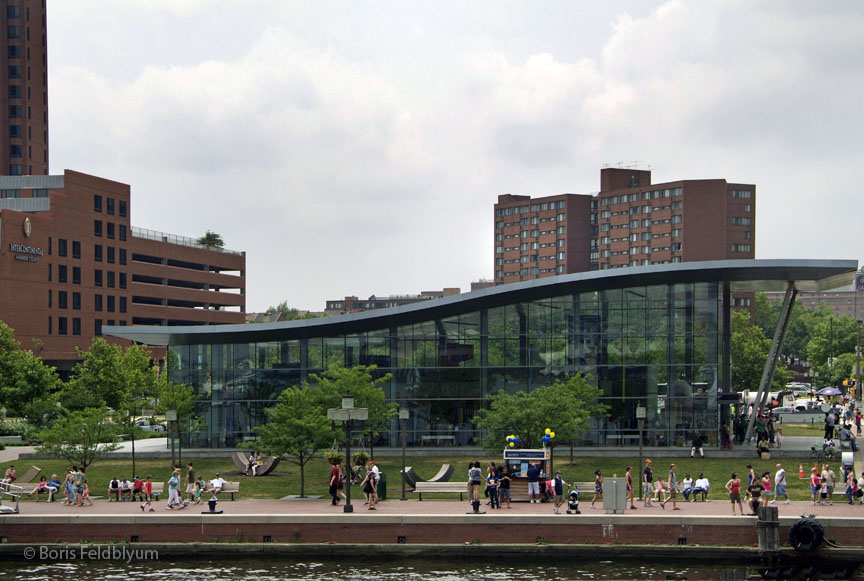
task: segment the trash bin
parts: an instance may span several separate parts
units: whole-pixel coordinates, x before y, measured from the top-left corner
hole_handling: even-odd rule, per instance
[[[379,500],[386,500],[387,491],[386,484],[386,475],[382,472],[380,474],[379,481],[377,487],[377,493]]]
[[[607,514],[620,514],[624,513],[627,507],[626,494],[626,480],[622,478],[610,478],[604,479],[603,486],[603,505]]]

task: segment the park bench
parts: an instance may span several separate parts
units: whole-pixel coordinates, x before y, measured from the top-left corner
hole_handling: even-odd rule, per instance
[[[160,497],[164,490],[165,482],[152,482],[152,495],[154,499],[158,501]]]
[[[458,493],[460,497],[460,501],[463,500],[463,495],[467,493],[467,482],[417,482],[415,486],[414,493],[418,494],[418,499],[422,501],[422,494],[439,493]]]
[[[442,464],[441,468],[435,476],[428,481],[429,482],[449,482],[455,470],[451,464]],[[427,482],[426,480],[420,478],[413,469],[411,466],[404,468],[403,477],[407,485],[414,488],[418,482]]]
[[[234,499],[234,495],[239,493],[239,481],[226,481],[223,486],[221,490],[216,494],[230,494],[232,502]]]

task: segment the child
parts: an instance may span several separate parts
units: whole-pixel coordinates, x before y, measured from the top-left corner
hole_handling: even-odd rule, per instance
[[[198,479],[195,483],[195,487],[194,494],[195,504],[201,504],[201,495],[204,489],[205,485],[202,475]]]
[[[487,488],[489,493],[490,503],[491,509],[500,508],[500,504],[498,490],[498,479],[496,474],[493,470],[487,478]]]
[[[81,506],[83,506],[83,502],[87,502],[89,507],[94,504],[90,498],[90,493],[88,484],[85,482],[83,485],[82,497]]]
[[[778,449],[782,448],[782,443],[783,439],[782,432],[782,428],[778,427],[776,429],[776,435],[775,435],[777,447]]]
[[[140,505],[142,512],[145,512],[145,507],[149,509],[150,512],[155,512],[155,509],[151,506],[152,496],[152,478],[148,475],[144,484],[143,491],[145,502]]]

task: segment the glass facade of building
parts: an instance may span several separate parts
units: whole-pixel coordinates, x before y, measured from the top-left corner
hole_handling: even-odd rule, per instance
[[[416,311],[410,323],[378,328],[373,318],[367,330],[328,337],[326,324],[319,326],[321,336],[308,328],[284,330],[285,339],[243,343],[204,342],[170,346],[171,379],[192,385],[200,395],[199,412],[206,429],[192,435],[191,446],[232,447],[254,435],[252,429],[266,420],[265,410],[285,387],[299,384],[334,362],[349,366],[376,364],[380,373],[393,374],[386,387],[388,399],[411,411],[408,439],[410,445],[474,445],[482,437],[471,421],[492,392],[536,389],[568,374],[583,373],[603,391],[602,401],[609,406],[609,416],[598,421],[577,445],[637,445],[635,407],[646,406],[646,444],[682,446],[697,428],[712,443],[718,429],[719,325],[719,282],[692,282],[578,292],[478,309],[466,301],[464,312],[426,319]],[[379,445],[398,444],[396,424]]]

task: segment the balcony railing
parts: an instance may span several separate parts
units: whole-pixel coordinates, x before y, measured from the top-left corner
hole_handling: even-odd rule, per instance
[[[239,256],[244,254],[240,251],[232,250],[213,246],[209,246],[198,243],[197,239],[172,234],[146,229],[136,227],[132,226],[132,236],[138,238],[197,248]]]

